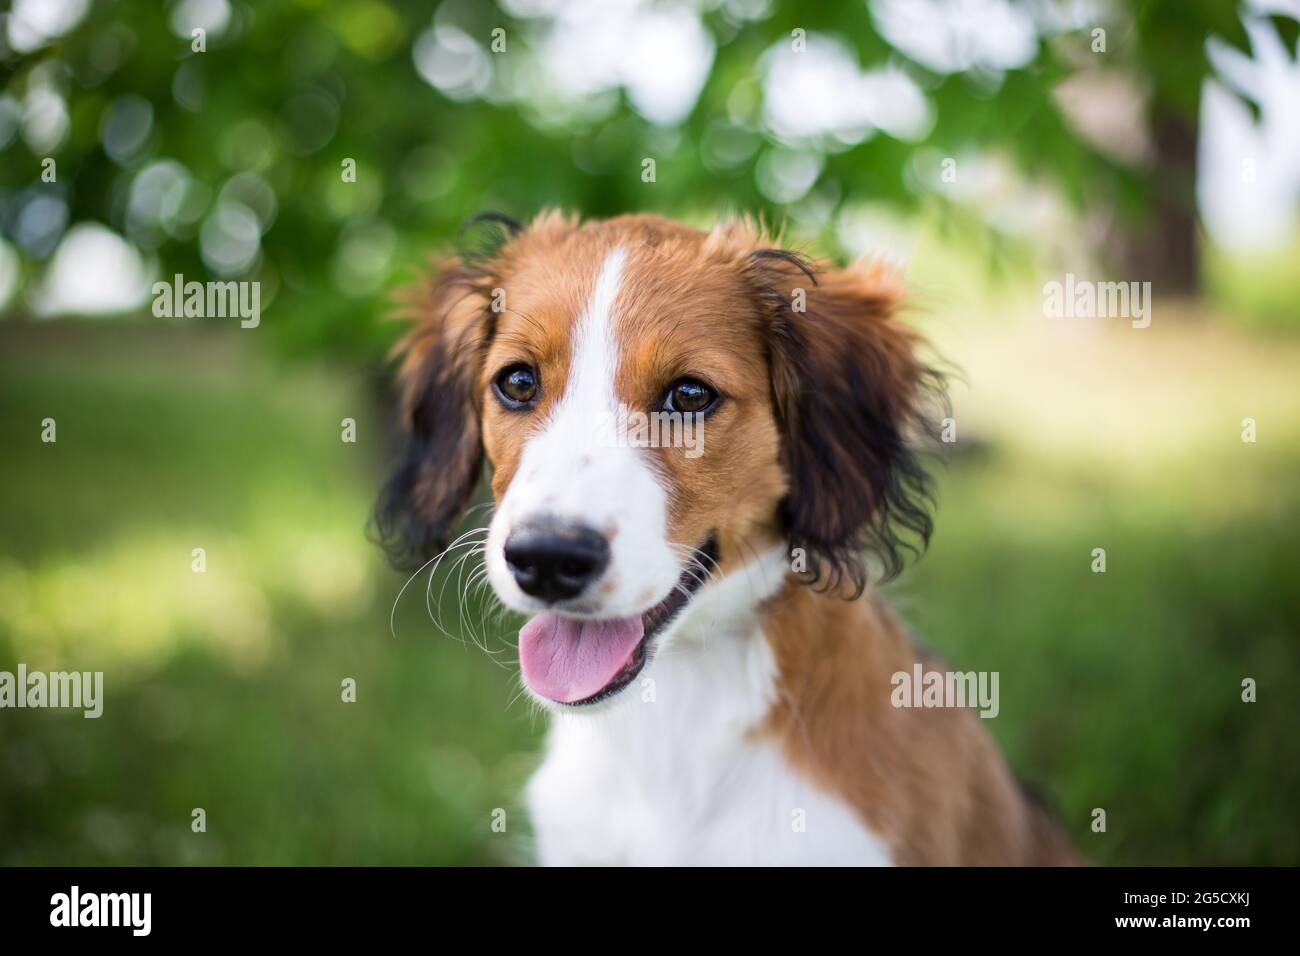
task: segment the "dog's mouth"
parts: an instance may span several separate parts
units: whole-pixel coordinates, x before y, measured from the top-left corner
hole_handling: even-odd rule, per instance
[[[548,612],[532,617],[519,632],[519,654],[523,678],[533,691],[551,701],[570,706],[587,706],[614,696],[634,680],[646,664],[651,642],[683,609],[707,577],[709,564],[717,561],[717,542],[712,534],[687,563],[677,584],[660,603],[639,615],[604,620],[579,619]]]

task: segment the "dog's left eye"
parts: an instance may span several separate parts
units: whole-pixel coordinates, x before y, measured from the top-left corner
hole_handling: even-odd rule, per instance
[[[664,399],[664,409],[671,412],[692,413],[704,412],[714,405],[718,398],[717,393],[711,388],[695,379],[681,379],[671,385]]]

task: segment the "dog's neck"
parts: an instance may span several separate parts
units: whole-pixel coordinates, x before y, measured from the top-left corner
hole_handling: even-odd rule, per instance
[[[834,601],[795,582],[784,549],[776,549],[700,591],[686,614],[661,636],[667,638],[639,680],[604,710],[556,714],[545,763],[529,784],[528,801],[539,830],[541,859],[557,862],[724,862],[742,864],[815,860],[856,864],[889,862],[888,849],[830,789],[792,772],[770,728],[775,715],[785,712],[778,657],[767,632],[773,615],[792,602],[806,611],[809,598],[820,608]],[[808,833],[795,825],[798,814],[817,821]]]
[[[605,711],[557,715],[548,759],[530,787],[534,816],[552,824],[555,840],[584,843],[570,859],[674,860],[802,860],[958,864],[1054,864],[1073,861],[1072,852],[1042,811],[1026,802],[994,743],[968,708],[920,709],[893,705],[890,675],[945,665],[916,646],[879,596],[869,592],[853,602],[798,584],[780,548],[700,592],[642,677]],[[591,812],[567,809],[584,801],[614,816],[615,824],[589,837]],[[805,813],[815,824],[791,837],[791,813]]]

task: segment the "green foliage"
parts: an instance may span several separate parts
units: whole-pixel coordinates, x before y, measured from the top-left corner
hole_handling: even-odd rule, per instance
[[[1006,151],[1030,175],[1055,183],[1080,208],[1102,202],[1136,218],[1148,210],[1160,170],[1130,168],[1103,155],[1072,132],[1050,92],[1056,83],[1091,61],[1130,72],[1155,91],[1151,109],[1173,108],[1193,119],[1209,34],[1243,43],[1233,3],[1142,3],[1131,21],[1123,4],[1105,13],[1112,40],[1105,55],[1089,52],[1089,30],[1079,25],[1042,41],[1031,63],[1006,72],[933,73],[890,47],[862,0],[806,5],[780,4],[759,20],[738,20],[720,6],[703,15],[718,50],[697,106],[678,129],[661,129],[640,116],[617,91],[611,109],[558,123],[509,98],[450,100],[418,76],[411,47],[432,24],[429,5],[418,0],[348,0],[335,4],[295,3],[235,4],[232,25],[198,53],[168,25],[175,4],[101,2],[70,34],[28,55],[0,58],[5,93],[19,103],[38,77],[64,92],[72,128],[58,154],[59,182],[40,183],[40,159],[16,136],[4,150],[0,182],[6,232],[12,239],[21,202],[42,190],[67,200],[71,222],[103,221],[156,253],[161,275],[207,276],[198,245],[199,223],[232,175],[251,171],[272,187],[277,213],[249,270],[276,299],[267,328],[284,350],[378,357],[395,332],[375,319],[386,311],[384,293],[395,282],[416,276],[431,248],[449,245],[460,222],[490,207],[524,218],[547,205],[571,208],[593,217],[646,209],[707,221],[720,214],[751,211],[779,223],[794,210],[764,196],[755,182],[755,166],[777,143],[759,122],[758,65],[763,53],[798,29],[844,41],[864,68],[897,62],[921,85],[935,113],[934,127],[917,143],[878,134],[858,143],[820,144],[828,155],[814,193],[832,210],[862,200],[882,201],[903,209],[943,203],[908,172],[918,155],[952,156],[969,147]],[[195,182],[190,220],[161,231],[132,228],[126,211],[132,178],[159,158],[178,161]],[[489,4],[447,3],[437,8],[438,22],[452,22],[486,48],[492,28],[505,28],[512,46],[499,58],[526,57],[537,28]],[[148,142],[128,158],[111,159],[100,136],[109,105],[126,96],[143,98],[153,110]],[[706,161],[710,145],[727,136],[748,146],[728,165]],[[641,159],[655,156],[660,174],[653,186],[640,181]],[[801,228],[834,249],[833,232],[807,223]],[[357,182],[341,182],[343,160],[356,161]],[[360,278],[347,273],[359,264],[374,268]]]

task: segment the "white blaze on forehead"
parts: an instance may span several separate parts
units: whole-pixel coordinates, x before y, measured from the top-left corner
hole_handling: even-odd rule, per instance
[[[618,404],[614,381],[618,365],[618,345],[615,333],[616,307],[625,261],[625,252],[616,246],[605,258],[595,278],[590,299],[574,324],[567,383],[551,383],[549,387],[564,390],[560,400],[554,404],[539,433],[526,444],[522,462],[523,470],[537,476],[552,469],[569,454],[569,474],[578,461],[594,463],[598,453],[609,450],[606,432],[601,428]]]
[[[569,417],[596,420],[599,413],[613,411],[617,403],[614,380],[617,369],[618,349],[614,332],[614,311],[625,263],[625,252],[617,246],[605,259],[596,279],[592,298],[577,324],[567,392],[553,422],[571,408],[576,414]]]
[[[529,522],[580,523],[610,537],[611,561],[605,578],[593,588],[598,613],[613,615],[641,612],[664,598],[679,578],[682,567],[667,540],[667,496],[643,450],[616,442],[611,427],[619,407],[614,378],[618,369],[617,308],[626,258],[625,250],[616,247],[607,254],[595,277],[590,298],[573,327],[568,380],[562,383],[541,382],[541,387],[564,390],[541,429],[526,442],[519,465],[494,520],[488,548],[489,573],[500,596],[508,603],[527,603],[508,576],[499,552],[511,530]]]

